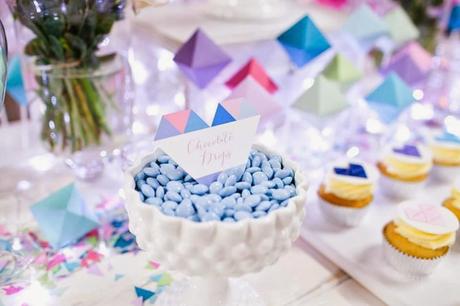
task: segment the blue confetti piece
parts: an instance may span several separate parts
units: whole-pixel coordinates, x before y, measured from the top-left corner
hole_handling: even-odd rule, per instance
[[[151,298],[155,295],[155,292],[153,291],[148,290],[143,288],[137,287],[135,287],[135,290],[136,296],[142,298],[143,302],[150,299]]]

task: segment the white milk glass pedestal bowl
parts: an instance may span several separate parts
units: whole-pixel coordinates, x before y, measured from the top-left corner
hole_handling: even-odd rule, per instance
[[[236,278],[248,273],[258,272],[266,266],[273,264],[292,244],[298,238],[304,215],[304,206],[306,198],[307,183],[297,165],[283,157],[283,165],[294,169],[297,195],[290,199],[287,206],[274,211],[259,219],[248,219],[232,223],[217,222],[217,221],[198,223],[183,218],[166,216],[156,207],[142,203],[135,188],[133,176],[142,169],[145,164],[155,159],[156,154],[152,153],[137,161],[126,174],[125,179],[126,208],[129,216],[129,229],[136,237],[139,247],[147,252],[167,269],[185,274],[190,277],[187,281],[177,282],[160,294],[155,305],[193,306],[253,306],[266,305],[256,292],[247,284]],[[275,152],[256,144],[253,148],[271,154]]]

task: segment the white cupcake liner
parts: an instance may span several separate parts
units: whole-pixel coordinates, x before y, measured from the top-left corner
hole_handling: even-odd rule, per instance
[[[345,207],[332,204],[326,201],[320,197],[318,197],[320,209],[327,220],[339,225],[351,227],[359,225],[368,212],[370,204],[362,208]]]
[[[386,260],[394,269],[407,276],[413,278],[421,278],[426,276],[432,273],[447,254],[442,256],[431,259],[427,259],[417,258],[403,253],[398,250],[390,244],[384,236],[383,239],[383,250],[384,256]]]
[[[454,182],[456,178],[460,178],[460,166],[448,166],[438,165],[434,164],[432,169],[432,173],[435,178],[439,181],[444,182]]]
[[[426,184],[426,180],[419,182],[407,182],[393,179],[386,176],[382,174],[379,179],[379,186],[384,194],[392,198],[403,200],[412,198],[417,197]]]

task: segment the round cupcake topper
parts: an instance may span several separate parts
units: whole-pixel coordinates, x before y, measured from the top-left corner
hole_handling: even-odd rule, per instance
[[[387,147],[384,153],[387,157],[389,155],[402,161],[409,163],[431,163],[432,157],[431,152],[425,147],[420,145],[408,144],[404,144],[400,145],[394,145]]]
[[[417,201],[408,201],[401,204],[398,208],[399,218],[411,226],[419,230],[427,233],[440,235],[454,232],[459,228],[459,224],[458,220],[453,213],[452,213],[447,209],[441,206]]]
[[[376,169],[368,164],[361,161],[354,160],[350,161],[341,161],[337,162],[330,168],[328,172],[328,176],[332,178],[337,179],[348,182],[352,184],[365,184],[374,183],[378,176]]]

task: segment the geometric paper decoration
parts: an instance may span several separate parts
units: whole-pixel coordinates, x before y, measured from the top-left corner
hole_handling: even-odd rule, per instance
[[[205,88],[220,72],[225,66],[231,62],[231,58],[205,34],[201,29],[197,29],[193,35],[188,39],[176,53],[173,60],[176,62],[183,73],[200,88]]]
[[[365,170],[363,166],[362,165],[350,163],[348,168],[334,168],[334,172],[339,175],[349,176],[363,178],[367,178],[367,175]]]
[[[248,61],[249,62],[240,69],[240,70],[225,83],[229,89],[233,89],[237,87],[241,82],[247,78],[252,78],[268,91],[271,95],[278,90],[278,88],[274,81],[271,79],[263,67],[253,58]]]
[[[267,92],[261,85],[252,78],[246,78],[235,88],[226,100],[231,100],[240,99],[246,102],[255,109],[255,113],[260,115],[260,119],[259,126],[262,128],[276,116],[280,115],[283,110],[281,106],[272,95]]]
[[[356,9],[347,19],[345,23],[342,27],[343,31],[350,34],[353,37],[362,45],[366,47],[372,46],[375,41],[381,37],[385,35],[389,35],[389,30],[387,26],[381,17],[376,14],[368,5],[364,4]]]
[[[458,31],[460,30],[460,3],[459,5],[458,3],[453,6],[451,11],[450,14],[447,26],[447,32],[449,33],[453,32]]]
[[[177,135],[191,132],[210,127],[193,111],[189,109],[165,115],[161,118],[159,126],[155,136],[155,140],[157,140]]]
[[[7,84],[6,90],[13,100],[21,106],[26,106],[28,102],[27,98],[22,74],[20,58],[19,56],[16,56],[11,59],[10,64],[8,70]]]
[[[302,67],[316,57],[325,51],[330,48],[330,44],[309,16],[305,16],[280,35],[279,35],[277,39],[293,63],[298,67]]]
[[[348,105],[348,103],[341,91],[338,83],[327,79],[321,75],[314,80],[314,84],[303,93],[296,101],[293,105],[293,107],[305,112],[322,117],[337,113],[345,109]]]
[[[398,153],[404,155],[415,157],[421,157],[421,155],[417,147],[413,145],[404,144],[404,146],[400,148],[393,148],[393,152]]]
[[[378,113],[383,122],[388,123],[395,120],[404,109],[410,105],[413,101],[412,89],[395,73],[390,73],[383,81],[380,85],[379,85],[365,98],[370,106]]]
[[[385,73],[393,72],[397,73],[404,81],[411,85],[414,85],[426,79],[432,67],[432,57],[418,42],[411,42],[392,56],[388,64],[382,69],[382,73],[387,74]]]
[[[401,6],[397,6],[394,8],[384,16],[384,20],[390,32],[390,36],[394,44],[398,47],[410,41],[416,40],[419,36],[419,31],[405,11]]]
[[[442,134],[436,137],[435,136],[435,140],[442,142],[454,143],[455,144],[460,145],[460,136],[444,131]]]
[[[85,202],[73,183],[56,191],[32,206],[31,211],[41,231],[48,242],[56,249],[63,247],[76,241],[92,230],[98,227],[98,223],[87,207]]]
[[[361,71],[348,59],[344,56],[342,54],[338,53],[325,68],[322,74],[327,78],[331,80],[336,81],[342,84],[347,85],[352,83],[360,79],[363,75]]]

